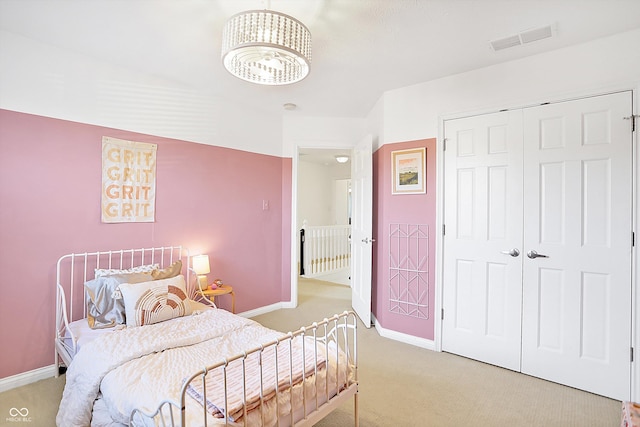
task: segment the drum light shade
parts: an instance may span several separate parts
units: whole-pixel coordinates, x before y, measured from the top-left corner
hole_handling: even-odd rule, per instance
[[[207,283],[207,279],[206,275],[210,273],[210,269],[209,256],[205,254],[200,254],[202,255],[197,255],[192,258],[192,265],[198,279],[199,290],[202,291],[206,290],[208,286]]]
[[[197,255],[192,258],[193,268],[197,275],[205,275],[210,273],[210,269],[209,256],[204,254],[202,255]]]
[[[245,81],[266,85],[284,85],[297,82],[305,78],[310,73],[311,51],[311,34],[307,27],[295,18],[278,12],[267,10],[252,10],[233,15],[226,23],[223,31],[222,58],[224,66],[231,74]]]

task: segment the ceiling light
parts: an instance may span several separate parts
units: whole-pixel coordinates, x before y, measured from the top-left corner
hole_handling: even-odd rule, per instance
[[[297,82],[305,78],[310,71],[311,51],[311,35],[307,27],[295,18],[278,12],[267,10],[252,10],[233,15],[226,23],[223,31],[222,58],[224,66],[231,74],[245,81],[266,85],[283,85]]]
[[[349,159],[350,158],[346,155],[336,155],[335,158],[338,163],[346,163]]]

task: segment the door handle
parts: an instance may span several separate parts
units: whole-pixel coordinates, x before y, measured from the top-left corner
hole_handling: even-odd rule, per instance
[[[547,255],[537,253],[535,250],[532,250],[528,252],[527,255],[530,259],[541,258],[549,258],[549,256]]]
[[[514,248],[509,251],[501,251],[502,255],[503,254],[509,255],[513,257],[518,257],[520,253],[520,251],[516,248]]]
[[[361,241],[364,243],[368,243],[372,242],[371,243],[375,242],[375,239],[371,238],[370,240],[368,237],[366,237]]]

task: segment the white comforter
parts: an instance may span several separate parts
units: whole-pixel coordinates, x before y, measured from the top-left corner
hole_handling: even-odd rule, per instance
[[[233,315],[223,310],[211,309],[198,314],[142,327],[123,329],[95,340],[85,345],[74,358],[66,374],[66,384],[56,420],[59,427],[90,426],[93,404],[101,390],[107,408],[114,421],[126,424],[133,409],[137,407],[152,411],[167,397],[178,399],[183,379],[197,370],[220,361],[258,343],[274,339],[284,334],[263,327],[254,321]],[[128,384],[129,390],[122,390],[122,384]],[[131,396],[136,396],[136,401],[131,401]]]
[[[91,416],[96,397],[101,397],[100,406],[101,412],[108,412],[110,421],[128,425],[131,412],[136,408],[151,414],[166,398],[178,403],[184,379],[197,371],[266,342],[274,340],[284,334],[264,327],[254,321],[237,316],[223,310],[211,309],[194,315],[142,327],[124,329],[101,337],[83,346],[70,365],[66,375],[66,384],[56,421],[59,427],[86,426],[98,424]],[[317,392],[322,402],[328,391],[324,389],[326,371],[322,371],[304,387],[308,402],[315,402],[315,383],[323,388]],[[202,425],[203,407],[190,396],[187,402],[187,425]],[[274,425],[276,406],[271,401],[263,410],[269,411],[270,422],[262,422],[263,414],[252,414],[255,418],[250,424]],[[341,354],[339,377],[342,385],[349,374],[345,355]],[[302,385],[293,388],[294,407],[301,407]],[[335,393],[336,369],[329,369],[331,387],[329,394]],[[289,412],[288,395],[278,405],[280,414]],[[209,425],[225,421],[208,416]],[[329,351],[329,366],[335,366],[335,358]]]

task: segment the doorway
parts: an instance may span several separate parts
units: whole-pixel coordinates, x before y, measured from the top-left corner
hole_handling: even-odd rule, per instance
[[[373,207],[372,203],[373,171],[372,155],[373,145],[373,139],[371,135],[365,135],[353,148],[348,150],[350,158],[351,196],[351,217],[350,232],[347,236],[349,241],[350,286],[352,299],[352,308],[366,327],[371,327],[371,287],[372,243],[376,240],[372,239],[372,223]],[[298,199],[300,192],[299,185],[301,169],[299,165],[301,156],[296,156],[293,169],[294,183],[294,218],[299,221],[300,215],[296,212],[301,205]],[[294,261],[292,267],[291,304],[297,306],[298,275],[299,269],[294,268],[300,264]],[[296,237],[299,230],[295,227],[296,222],[292,220],[293,233],[292,260],[296,260],[299,253],[299,241]],[[302,152],[307,150],[298,148]]]
[[[443,350],[620,400],[629,400],[630,394],[632,215],[632,136],[627,117],[632,114],[632,93],[628,91],[581,99],[445,121],[444,202],[442,346]]]
[[[305,228],[306,240],[303,245],[300,234],[297,239],[297,256],[298,270],[301,276],[312,278],[327,282],[349,286],[350,271],[348,261],[348,228],[351,222],[351,150],[337,149],[315,149],[301,148],[298,157],[297,190],[297,216],[296,221],[298,234]]]

